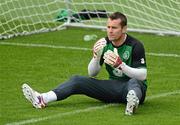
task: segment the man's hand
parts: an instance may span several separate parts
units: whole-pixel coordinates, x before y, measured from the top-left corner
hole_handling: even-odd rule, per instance
[[[101,39],[97,41],[94,45],[93,50],[93,57],[96,58],[100,58],[102,54],[103,50],[103,49],[106,45],[106,41],[105,38],[101,38]]]
[[[115,68],[120,68],[120,66],[122,63],[122,61],[118,54],[110,50],[108,50],[104,55],[104,57],[103,55],[104,61],[105,63],[110,65]]]

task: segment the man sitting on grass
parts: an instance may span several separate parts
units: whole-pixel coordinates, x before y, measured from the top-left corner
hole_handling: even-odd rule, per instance
[[[89,77],[79,76],[74,76],[67,81],[61,84],[56,88],[48,92],[44,93],[40,93],[34,90],[26,84],[22,84],[22,89],[25,96],[32,104],[36,108],[44,108],[49,102],[58,101],[65,99],[70,96],[76,94],[83,94],[101,101],[111,103],[126,103],[125,115],[132,115],[140,103],[143,103],[144,99],[145,99],[147,86],[146,81],[147,71],[146,66],[145,51],[142,43],[136,39],[126,33],[127,29],[127,19],[125,15],[119,12],[115,12],[108,17],[107,24],[107,37],[102,38],[95,43],[93,49],[93,57],[90,62],[88,66],[88,71]],[[101,80],[92,78],[98,74],[103,64],[105,64],[107,71],[109,75],[109,80]]]

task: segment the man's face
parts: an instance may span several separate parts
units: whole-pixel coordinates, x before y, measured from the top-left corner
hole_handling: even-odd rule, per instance
[[[120,40],[121,37],[123,33],[123,29],[120,24],[121,20],[120,19],[116,19],[112,20],[109,18],[107,22],[107,35],[110,41],[116,42],[116,41]]]

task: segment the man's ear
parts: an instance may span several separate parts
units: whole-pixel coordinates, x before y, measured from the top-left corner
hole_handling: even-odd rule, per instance
[[[127,26],[124,26],[122,30],[122,33],[126,33],[127,31]]]

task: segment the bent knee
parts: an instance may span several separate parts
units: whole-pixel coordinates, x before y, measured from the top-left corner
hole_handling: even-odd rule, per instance
[[[82,81],[82,80],[84,77],[83,76],[75,75],[71,77],[70,80],[75,81]]]
[[[133,78],[129,80],[129,83],[138,84],[136,83],[141,83],[143,82],[135,78]]]
[[[140,87],[142,83],[141,81],[134,78],[133,78],[129,80],[128,83],[130,86],[135,86],[133,87],[137,86]]]

